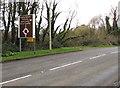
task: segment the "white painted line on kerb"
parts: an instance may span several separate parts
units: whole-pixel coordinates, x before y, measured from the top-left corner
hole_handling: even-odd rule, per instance
[[[89,58],[90,60],[93,59],[101,57],[107,55],[105,54],[101,54],[103,55],[99,55],[94,57]]]
[[[48,70],[52,70],[50,71],[54,70],[65,67],[76,64],[81,62],[83,61],[78,61],[76,62],[75,62],[64,65],[57,67],[50,69]]]
[[[23,77],[22,77],[11,80],[0,83],[0,85],[2,85],[8,83],[15,81],[22,79],[28,78],[29,77],[33,75],[28,75]]]

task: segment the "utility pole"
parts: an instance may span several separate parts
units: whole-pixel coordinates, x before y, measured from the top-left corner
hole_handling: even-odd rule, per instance
[[[49,2],[49,49],[52,50],[52,43],[51,30],[51,11],[50,10],[51,10],[50,6],[51,8],[51,3]]]

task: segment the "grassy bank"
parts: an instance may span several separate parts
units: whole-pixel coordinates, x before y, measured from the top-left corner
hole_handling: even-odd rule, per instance
[[[95,47],[91,46],[87,46],[77,47],[66,47],[57,49],[49,50],[43,50],[37,51],[33,52],[35,51],[25,52],[14,52],[17,53],[13,56],[5,57],[0,58],[0,60],[4,60],[2,61],[8,60],[21,59],[27,58],[31,57],[38,56],[46,55],[59,53],[66,52],[74,51],[79,50],[89,49],[94,48],[98,48],[111,47],[116,47],[113,45],[103,45],[99,46],[93,46]]]
[[[81,48],[86,49],[97,48],[101,48],[114,47],[118,47],[118,45],[100,45],[98,46],[84,46]]]
[[[9,60],[18,59],[22,59],[31,57],[38,56],[46,55],[59,53],[72,51],[81,50],[81,48],[79,47],[74,48],[76,47],[72,48],[74,47],[65,47],[63,48],[56,49],[50,50],[43,50],[37,51],[33,52],[35,51],[25,52],[15,52],[17,53],[13,56],[6,57],[2,57],[2,60]]]

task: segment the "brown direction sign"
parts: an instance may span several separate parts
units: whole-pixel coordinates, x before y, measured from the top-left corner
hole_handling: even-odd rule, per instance
[[[19,16],[19,24],[18,37],[21,38],[35,38],[35,15],[33,14],[31,15],[25,15]]]

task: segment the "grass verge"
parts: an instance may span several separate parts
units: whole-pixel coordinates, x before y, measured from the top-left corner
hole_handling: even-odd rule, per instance
[[[114,45],[103,45],[99,46],[88,46],[74,47],[65,47],[57,49],[49,50],[41,50],[37,51],[33,52],[35,51],[23,52],[14,52],[17,53],[13,56],[5,57],[0,58],[0,61],[6,61],[10,60],[23,59],[33,57],[47,55],[60,53],[74,51],[88,49],[95,48],[99,48],[112,47],[117,47]]]
[[[118,47],[118,45],[100,45],[98,46],[83,46],[82,49],[86,49],[97,48],[101,48],[114,47]]]
[[[0,61],[2,58],[2,61],[10,60],[21,59],[32,57],[39,56],[47,55],[51,54],[55,54],[60,53],[73,51],[80,50],[82,49],[79,47],[65,47],[63,48],[56,49],[50,50],[41,50],[37,51],[33,52],[35,51],[25,52],[16,52],[16,55],[7,57],[4,57],[0,58]]]

